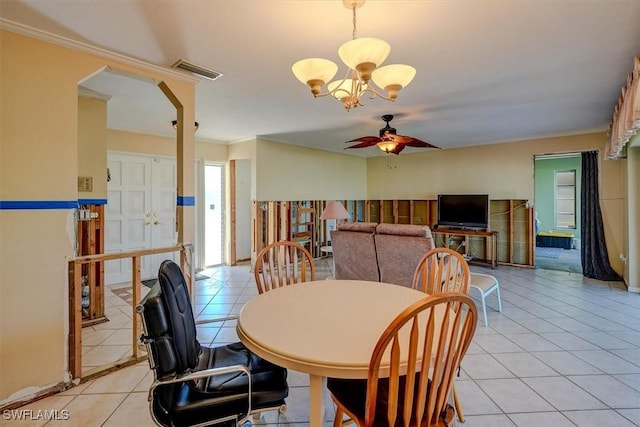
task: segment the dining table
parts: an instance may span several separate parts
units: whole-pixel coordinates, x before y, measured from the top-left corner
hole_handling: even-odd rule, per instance
[[[327,279],[300,283],[273,289],[247,302],[240,311],[237,323],[237,333],[242,343],[253,352],[266,360],[283,367],[309,374],[309,419],[311,427],[321,427],[324,421],[324,407],[323,398],[327,377],[354,379],[366,379],[373,350],[378,340],[391,321],[408,306],[427,297],[423,292],[399,285],[368,281]]]

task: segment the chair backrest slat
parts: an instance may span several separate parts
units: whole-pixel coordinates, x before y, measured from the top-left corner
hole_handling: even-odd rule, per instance
[[[311,255],[308,250],[298,243],[290,241],[279,241],[271,244],[262,249],[256,258],[256,262],[254,268],[254,275],[259,294],[264,293],[276,288],[302,282],[315,280],[315,266]]]

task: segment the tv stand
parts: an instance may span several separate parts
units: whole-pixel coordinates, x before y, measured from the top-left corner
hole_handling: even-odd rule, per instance
[[[464,254],[467,254],[469,243],[469,238],[472,236],[485,238],[485,259],[481,261],[488,263],[492,269],[497,267],[497,231],[482,230],[478,230],[444,227],[440,226],[432,230],[432,234],[437,235],[443,235],[444,239],[445,247],[449,247],[449,241],[451,236],[464,236]],[[438,240],[434,235],[434,242]]]

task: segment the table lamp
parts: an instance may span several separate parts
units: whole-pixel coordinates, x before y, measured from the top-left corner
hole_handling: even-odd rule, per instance
[[[350,215],[344,207],[343,204],[337,201],[331,201],[327,203],[319,219],[326,220],[334,219],[336,224],[335,227],[337,230],[337,221],[340,219],[347,219],[351,217]]]

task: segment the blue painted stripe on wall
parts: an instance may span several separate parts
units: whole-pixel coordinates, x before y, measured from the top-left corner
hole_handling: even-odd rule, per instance
[[[177,205],[180,206],[195,206],[195,197],[193,196],[178,196],[177,199]]]
[[[53,201],[0,201],[0,210],[42,210],[65,209],[74,209],[78,208],[78,200],[66,201]]]
[[[103,205],[107,204],[107,199],[78,199],[78,204],[83,205]]]

